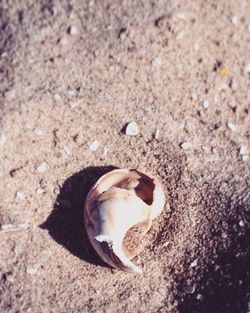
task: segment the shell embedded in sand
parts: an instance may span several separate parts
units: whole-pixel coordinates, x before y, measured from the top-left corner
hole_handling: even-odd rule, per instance
[[[153,219],[157,217],[163,209],[165,201],[165,197],[163,187],[157,179],[144,174],[136,170],[118,169],[107,173],[101,177],[91,189],[88,194],[85,202],[84,215],[84,224],[90,241],[96,251],[104,261],[113,267],[121,269],[128,272],[139,273],[143,271],[130,260],[140,252],[136,251],[129,251],[123,244],[123,240],[129,229],[136,225],[143,230],[144,235],[150,229]]]

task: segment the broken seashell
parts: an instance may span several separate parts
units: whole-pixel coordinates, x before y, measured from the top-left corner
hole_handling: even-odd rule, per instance
[[[143,231],[143,235],[147,233],[151,226],[152,222],[162,211],[165,203],[165,197],[163,188],[160,182],[155,178],[144,174],[136,170],[120,169],[116,169],[102,176],[91,189],[88,194],[85,202],[84,213],[84,222],[87,234],[92,245],[100,257],[107,263],[113,267],[132,273],[141,273],[142,271],[139,267],[132,263],[131,259],[138,255],[139,251],[131,251],[124,245],[123,240],[129,229],[136,225]]]

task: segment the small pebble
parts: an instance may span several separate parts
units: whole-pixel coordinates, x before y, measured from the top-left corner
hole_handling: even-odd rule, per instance
[[[211,148],[206,146],[202,146],[202,150],[206,153],[210,153],[211,149]]]
[[[54,97],[55,100],[57,101],[61,100],[61,96],[59,94],[55,94]]]
[[[244,227],[245,224],[244,224],[243,220],[240,220],[239,222],[239,226],[242,227]]]
[[[182,142],[184,143],[180,143],[182,144],[180,145],[183,150],[186,150],[192,147],[192,144],[189,142]]]
[[[74,35],[78,34],[78,29],[74,26],[70,26],[68,30],[68,32],[70,35]]]
[[[198,97],[196,93],[192,93],[191,95],[191,99],[194,101],[195,101],[199,98]]]
[[[198,261],[196,258],[190,265],[191,268],[196,267],[198,263]]]
[[[231,16],[230,19],[231,23],[236,26],[237,25],[239,20],[238,16]]]
[[[179,13],[176,13],[176,17],[180,20],[186,21],[187,19],[185,14],[181,12],[177,12]]]
[[[243,155],[242,155],[241,159],[242,157],[242,161],[247,161],[249,159],[249,155],[247,154]]]
[[[155,58],[152,62],[152,66],[155,67],[160,67],[162,63],[160,58]]]
[[[89,149],[94,152],[97,151],[98,148],[100,144],[98,140],[94,140],[91,144],[90,142]]]
[[[26,273],[32,275],[37,274],[38,270],[38,268],[37,267],[29,266],[26,268]]]
[[[156,140],[159,140],[160,134],[160,130],[158,127],[155,132],[154,136]]]
[[[63,145],[63,149],[65,153],[67,156],[71,156],[72,154],[72,152],[70,148],[69,148],[65,145]]]
[[[203,297],[202,296],[201,294],[197,294],[196,299],[199,300]]]
[[[38,136],[42,136],[43,134],[43,130],[39,128],[36,128],[34,131],[34,133]]]
[[[65,37],[63,37],[59,39],[59,43],[62,45],[67,45],[68,43],[68,39]]]
[[[24,230],[28,228],[29,224],[25,223],[20,223],[22,224],[5,224],[1,225],[1,230],[4,232],[13,232],[21,230]]]
[[[247,155],[248,154],[248,150],[247,147],[242,145],[243,146],[240,146],[239,154],[242,156],[243,155]]]
[[[195,43],[193,46],[194,53],[195,52],[197,52],[198,51],[200,47],[198,43]]]
[[[37,171],[40,173],[44,173],[46,171],[47,167],[47,163],[46,162],[43,162],[37,167]]]
[[[39,187],[36,189],[36,193],[39,195],[45,193],[45,190],[43,188]]]
[[[108,153],[108,148],[104,147],[103,152],[103,156],[106,157]]]
[[[138,124],[135,122],[132,122],[128,123],[126,127],[125,134],[128,136],[135,136],[139,135],[140,132]]]
[[[3,133],[0,137],[0,146],[3,146],[6,142],[6,137]]]
[[[245,71],[248,73],[250,73],[250,64],[249,62],[246,66]]]
[[[25,194],[23,192],[19,191],[16,192],[16,197],[20,199],[20,200],[24,200],[25,198]]]
[[[227,125],[228,129],[234,132],[236,131],[237,127],[234,123],[230,122],[228,122]]]
[[[71,89],[71,90],[68,91],[68,95],[71,97],[77,96],[76,95],[76,91]]]
[[[208,100],[204,100],[202,105],[203,105],[204,110],[205,109],[208,109],[209,107],[209,101]]]
[[[16,93],[17,92],[13,89],[11,90],[10,90],[4,93],[4,95],[7,101],[8,100],[9,101],[15,99]]]
[[[229,75],[229,70],[227,68],[223,67],[222,67],[219,72],[222,77],[225,77]]]
[[[226,239],[228,237],[227,233],[224,232],[221,234],[222,238]]]

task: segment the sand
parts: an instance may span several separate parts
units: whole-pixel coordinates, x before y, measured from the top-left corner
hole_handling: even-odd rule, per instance
[[[0,4],[0,92],[1,117],[0,140],[0,247],[0,312],[58,312],[62,313],[91,312],[156,312],[185,313],[250,312],[250,73],[250,2],[246,0],[192,1],[87,1],[25,0],[13,1],[3,0]],[[163,213],[153,223],[151,230],[139,244],[143,250],[133,261],[143,268],[144,273],[138,276],[110,268],[101,261],[88,242],[83,225],[83,206],[87,192],[96,179],[114,167],[135,168],[156,175],[163,183],[167,199]],[[124,128],[128,122],[137,122],[140,134],[131,137],[125,134]]]

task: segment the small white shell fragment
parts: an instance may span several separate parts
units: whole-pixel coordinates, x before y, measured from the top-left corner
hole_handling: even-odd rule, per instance
[[[208,100],[204,100],[202,104],[204,109],[208,109],[209,107],[209,101]]]
[[[180,20],[186,21],[187,19],[185,14],[181,12],[177,12],[179,13],[176,13],[176,17]]]
[[[191,99],[194,101],[195,101],[199,98],[198,97],[196,93],[192,93],[191,95]]]
[[[54,96],[54,99],[57,101],[61,100],[61,95],[60,95],[56,93]]]
[[[1,225],[1,231],[6,232],[13,232],[21,230],[26,230],[28,228],[29,224],[27,223],[21,223],[19,224],[5,224]]]
[[[250,63],[248,63],[245,68],[245,72],[250,73]]]
[[[239,222],[239,226],[242,227],[246,226],[245,225],[243,220],[240,220]]]
[[[239,20],[238,16],[231,16],[230,19],[231,23],[236,26],[237,25]]]
[[[36,189],[36,193],[39,195],[45,193],[45,190],[43,188],[39,187]]]
[[[94,152],[97,151],[98,148],[100,144],[98,140],[94,140],[93,142],[89,144],[89,149]]]
[[[68,39],[65,37],[63,37],[59,39],[59,43],[62,45],[67,45],[68,43]]]
[[[63,149],[65,153],[67,156],[71,156],[72,154],[72,152],[70,148],[65,145],[63,145]]]
[[[248,150],[247,147],[242,145],[240,148],[239,154],[242,156],[243,155],[244,155],[248,154]]]
[[[6,137],[3,133],[0,137],[0,146],[3,146],[6,142]]]
[[[158,127],[155,132],[154,136],[156,140],[159,140],[160,134],[160,130]]]
[[[197,266],[198,262],[198,261],[196,258],[192,263],[191,261],[190,267],[192,268]]]
[[[199,50],[200,46],[198,43],[195,43],[193,46],[194,53],[195,52],[197,52]]]
[[[10,101],[14,99],[15,99],[16,95],[16,93],[15,89],[11,89],[13,90],[9,90],[4,93],[4,97],[5,95],[6,100]]]
[[[232,122],[228,122],[227,125],[228,129],[234,132],[237,130],[237,126],[233,123]]]
[[[28,266],[26,269],[26,273],[32,275],[33,275],[37,274],[38,270],[38,267],[36,266]]]
[[[180,144],[182,145],[180,145],[183,150],[186,150],[191,148],[192,147],[192,143],[186,141],[182,143]]]
[[[47,166],[48,166],[46,162],[42,162],[37,168],[37,170],[39,173],[43,173],[47,170]]]
[[[241,156],[242,160],[243,161],[247,161],[249,159],[249,155],[247,154],[245,154]]]
[[[78,29],[74,26],[70,26],[69,29],[69,33],[70,35],[74,35],[78,34]]]
[[[162,63],[161,59],[159,58],[155,58],[152,62],[152,66],[155,67],[160,67]]]
[[[199,300],[203,297],[202,296],[201,294],[197,294],[196,299]]]
[[[139,135],[140,132],[138,124],[135,122],[132,122],[128,123],[125,130],[125,134],[128,136],[135,136]]]
[[[222,232],[221,237],[224,239],[228,238],[228,236],[226,232]]]
[[[43,130],[39,128],[35,128],[34,133],[38,136],[42,136],[43,134]]]
[[[16,197],[21,200],[24,200],[25,199],[25,195],[24,192],[18,191],[16,193]]]
[[[143,271],[131,261],[140,252],[136,249],[132,251],[124,245],[123,240],[126,234],[133,226],[137,226],[144,236],[149,230],[153,220],[160,214],[164,207],[165,201],[165,197],[163,187],[157,179],[144,174],[136,170],[121,169],[117,169],[103,175],[95,184],[91,189],[86,197],[84,209],[84,225],[89,239],[92,245],[101,258],[108,264],[113,267],[132,273],[140,273]]]

